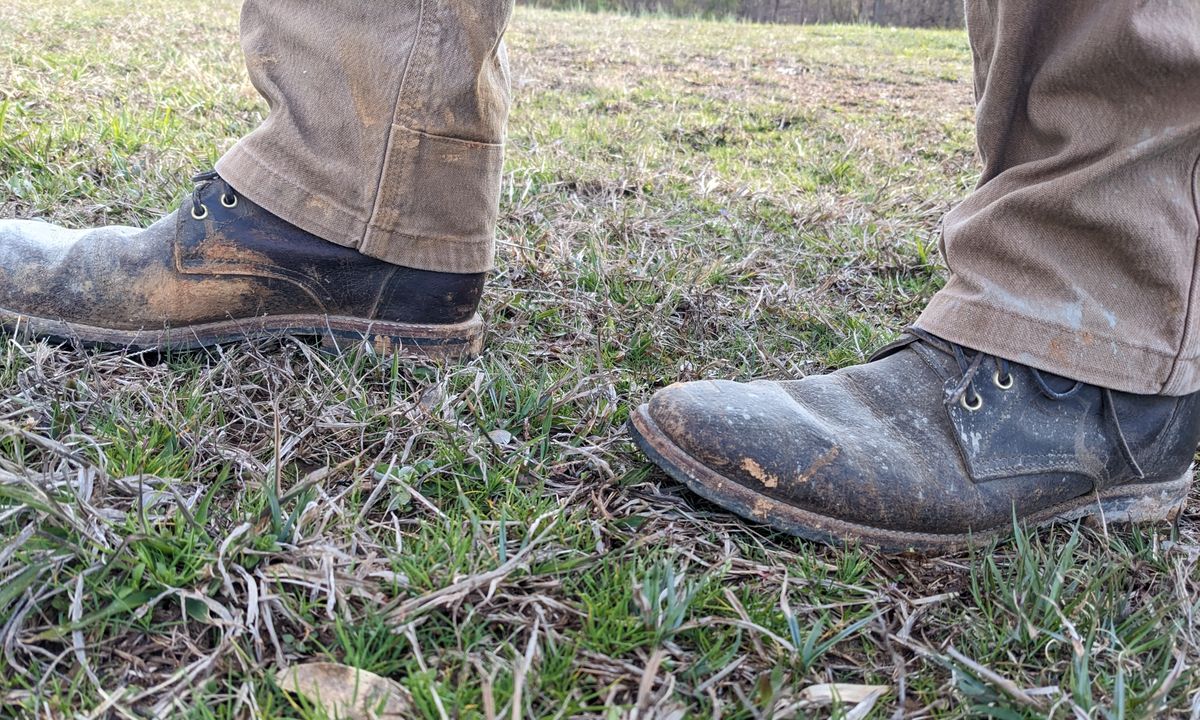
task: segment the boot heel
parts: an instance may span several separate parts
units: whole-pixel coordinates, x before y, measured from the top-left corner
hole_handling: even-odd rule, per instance
[[[1139,489],[1137,485],[1120,487],[1121,494],[1101,498],[1098,507],[1094,505],[1085,522],[1097,528],[1103,523],[1111,524],[1173,522],[1179,517],[1186,505],[1193,478],[1194,465],[1178,480],[1146,486]]]

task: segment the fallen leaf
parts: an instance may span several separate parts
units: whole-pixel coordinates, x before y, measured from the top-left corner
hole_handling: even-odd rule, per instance
[[[423,391],[416,405],[427,413],[432,414],[445,399],[445,394],[441,385],[434,385]]]
[[[836,702],[846,705],[855,705],[841,716],[846,720],[860,720],[868,715],[878,700],[891,689],[888,685],[824,684],[817,684],[804,689],[801,693],[801,699],[816,706],[832,705]]]
[[[503,429],[498,429],[487,433],[492,442],[501,447],[509,445],[513,439],[513,435],[509,432]]]
[[[413,713],[411,698],[407,690],[395,682],[364,670],[335,663],[310,663],[291,667],[276,675],[277,682],[282,689],[304,696],[307,700],[323,709],[327,716],[341,720],[389,720],[412,717]]]

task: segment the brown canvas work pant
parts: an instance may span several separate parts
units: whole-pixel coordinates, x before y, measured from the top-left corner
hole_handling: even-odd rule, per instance
[[[1184,394],[1200,390],[1200,261],[1200,3],[1195,0],[968,0],[968,23],[976,70],[978,144],[985,167],[979,188],[944,219],[943,250],[952,275],[917,323],[920,327],[961,345],[1089,383],[1142,394]],[[269,120],[222,158],[217,168],[232,186],[273,213],[325,239],[396,264],[444,272],[480,272],[491,268],[509,93],[508,69],[502,39],[512,0],[326,0],[245,0],[242,39],[251,79],[271,105]]]

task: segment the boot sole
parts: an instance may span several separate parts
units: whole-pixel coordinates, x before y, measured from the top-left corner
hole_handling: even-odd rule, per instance
[[[69,322],[35,317],[0,308],[0,326],[15,336],[51,340],[88,347],[117,348],[138,352],[200,349],[225,344],[290,336],[319,338],[322,347],[335,352],[341,352],[364,343],[381,356],[398,354],[436,360],[454,360],[471,358],[481,354],[485,325],[478,313],[466,321],[454,324],[403,323],[335,316],[296,314],[237,319],[158,330],[114,330]]]
[[[714,471],[675,445],[650,417],[647,405],[641,405],[630,418],[629,430],[636,443],[654,463],[698,495],[746,519],[765,524],[781,532],[832,545],[865,544],[891,552],[941,553],[985,544],[1012,531],[1011,524],[963,534],[942,534],[899,531],[853,523],[801,509],[753,490]],[[1130,523],[1174,521],[1184,509],[1193,478],[1193,467],[1177,480],[1111,488],[1094,496],[1082,497],[1021,518],[1021,522],[1037,527],[1083,519],[1099,523]]]

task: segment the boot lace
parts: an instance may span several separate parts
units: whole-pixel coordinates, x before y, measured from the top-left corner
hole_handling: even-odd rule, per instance
[[[992,366],[992,383],[1001,390],[1010,390],[1016,382],[1011,372],[1013,364],[1002,358],[971,350],[933,335],[916,327],[908,327],[905,331],[925,344],[954,358],[962,375],[956,384],[946,391],[944,401],[947,407],[958,404],[969,412],[975,412],[983,407],[984,402],[976,387],[977,378],[986,366]],[[1112,429],[1121,455],[1138,479],[1144,479],[1145,475],[1133,455],[1120,423],[1111,389],[1100,386],[1105,423]],[[1026,366],[1039,392],[1045,397],[1054,401],[1061,401],[1077,396],[1087,386],[1084,382],[1073,381],[1073,385],[1065,391],[1055,390],[1047,381],[1044,373],[1035,368]]]
[[[220,201],[223,207],[231,209],[238,205],[238,196],[231,186],[213,169],[196,175],[191,179],[195,186],[191,195],[192,205],[191,216],[198,221],[206,219],[209,215],[209,208],[200,200],[204,192],[213,182],[220,182],[223,190],[220,196]]]

